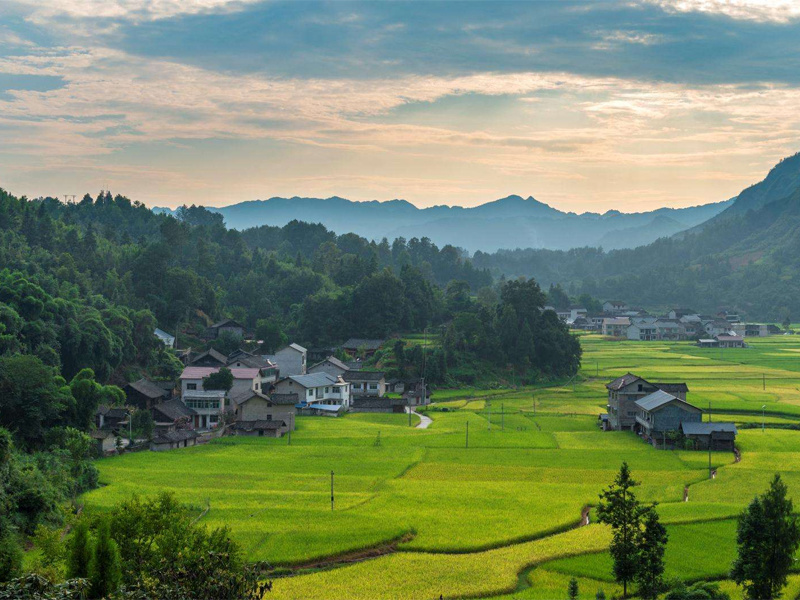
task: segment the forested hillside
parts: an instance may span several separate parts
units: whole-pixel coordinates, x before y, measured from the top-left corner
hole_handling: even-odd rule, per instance
[[[711,312],[723,307],[740,312],[753,319],[781,320],[800,317],[800,187],[795,187],[787,197],[772,200],[754,209],[727,211],[696,231],[658,240],[652,244],[631,250],[605,252],[596,248],[574,249],[566,252],[534,250],[501,251],[494,254],[476,253],[473,259],[476,266],[490,269],[498,275],[534,277],[543,284],[559,282],[574,295],[586,293],[599,297],[616,298],[647,307],[690,306],[697,310]],[[782,189],[792,174],[788,169],[800,170],[800,163],[796,156],[781,163],[762,184],[771,181],[768,189]],[[751,203],[755,186],[742,193],[745,203]],[[779,170],[780,178],[769,179]]]
[[[533,308],[545,303],[537,285],[531,281],[529,302],[510,305],[511,290],[494,288],[488,270],[477,270],[461,251],[449,245],[441,249],[425,239],[372,242],[353,234],[336,235],[321,225],[293,221],[282,227],[263,226],[242,232],[226,229],[221,216],[200,207],[182,207],[175,217],[154,213],[138,202],[104,192],[93,198],[87,195],[77,204],[65,204],[53,198],[29,200],[0,191],[0,346],[0,353],[33,354],[69,379],[83,368],[92,368],[100,381],[126,382],[144,372],[152,376],[175,376],[181,365],[151,334],[156,326],[178,335],[178,346],[203,347],[202,331],[213,322],[231,316],[262,339],[296,341],[310,347],[340,343],[350,337],[382,338],[401,332],[420,332],[427,327],[445,328],[448,356],[437,359],[453,368],[487,360],[491,369],[515,367],[519,373],[573,374],[578,366],[580,350],[561,323],[541,319]],[[509,343],[511,332],[527,331],[535,345],[521,349]],[[440,383],[447,381],[442,370]]]

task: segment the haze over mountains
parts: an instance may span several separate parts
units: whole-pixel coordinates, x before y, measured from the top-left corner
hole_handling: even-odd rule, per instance
[[[567,249],[574,247],[598,246],[608,250],[636,247],[699,225],[731,206],[731,200],[681,209],[664,208],[642,213],[623,213],[613,210],[603,214],[563,212],[533,198],[513,195],[471,208],[455,206],[437,206],[421,209],[404,200],[356,202],[339,197],[325,198],[274,198],[244,202],[221,208],[208,208],[223,215],[228,227],[239,229],[262,225],[282,226],[294,219],[308,222],[321,223],[338,234],[355,233],[372,240],[427,237],[440,246],[450,244],[471,251],[491,252],[501,249],[526,248]],[[168,209],[155,208],[159,212],[169,212]]]

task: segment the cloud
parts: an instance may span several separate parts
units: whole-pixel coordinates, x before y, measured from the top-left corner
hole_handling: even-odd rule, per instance
[[[50,23],[66,17],[73,19],[119,19],[137,22],[167,19],[182,15],[191,15],[238,11],[249,5],[264,0],[12,0],[17,4],[30,10],[29,19],[35,23]]]
[[[671,13],[687,13],[692,12],[723,16],[738,20],[747,20],[759,22],[789,23],[800,18],[800,4],[795,0],[643,0],[647,3],[654,4]]]

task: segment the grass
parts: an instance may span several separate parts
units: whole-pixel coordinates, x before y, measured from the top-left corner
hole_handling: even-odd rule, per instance
[[[435,598],[492,597],[531,599],[564,596],[569,577],[578,577],[582,597],[592,597],[600,586],[609,598],[620,591],[611,581],[606,529],[596,526],[574,529],[585,506],[594,504],[624,459],[632,467],[640,499],[655,503],[668,528],[667,575],[691,580],[726,577],[735,548],[735,516],[780,471],[795,498],[800,498],[800,431],[781,429],[741,429],[738,442],[744,458],[736,464],[731,453],[713,453],[710,459],[718,477],[708,480],[708,453],[656,450],[629,432],[599,432],[596,416],[606,408],[605,382],[630,370],[654,381],[687,381],[690,402],[714,411],[712,419],[786,427],[800,422],[800,335],[753,340],[750,348],[726,351],[699,349],[688,343],[611,342],[588,334],[582,337],[585,366],[576,382],[547,388],[436,390],[436,409],[427,412],[434,422],[426,431],[408,427],[407,415],[352,414],[336,419],[299,417],[290,447],[286,439],[224,438],[203,446],[166,453],[139,453],[98,461],[103,487],[82,497],[89,511],[103,511],[133,493],[152,494],[167,488],[199,511],[209,503],[211,509],[202,521],[211,526],[227,525],[252,560],[265,560],[275,565],[296,565],[340,556],[395,541],[397,552],[362,562],[276,580],[273,595],[278,598]],[[335,508],[330,505],[330,471],[335,473]],[[800,578],[792,578],[793,596],[800,592]],[[689,488],[689,502],[682,502],[685,487]]]

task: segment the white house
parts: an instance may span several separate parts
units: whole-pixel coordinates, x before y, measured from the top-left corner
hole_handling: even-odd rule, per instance
[[[154,335],[165,344],[166,347],[170,348],[174,348],[175,344],[175,336],[172,335],[158,328],[155,328]]]
[[[282,394],[289,394],[294,393],[298,395],[299,404],[313,407],[313,405],[332,406],[339,406],[349,410],[351,397],[350,384],[346,382],[340,377],[335,377],[327,373],[321,372],[304,375],[294,375],[281,379],[275,383],[275,393]]]
[[[271,355],[265,355],[264,358],[277,365],[280,377],[286,377],[296,375],[305,375],[307,371],[307,349],[295,343],[293,343],[280,349]]]
[[[606,313],[616,314],[628,310],[628,306],[625,302],[621,301],[612,300],[610,301],[606,301],[603,305],[603,311]]]

